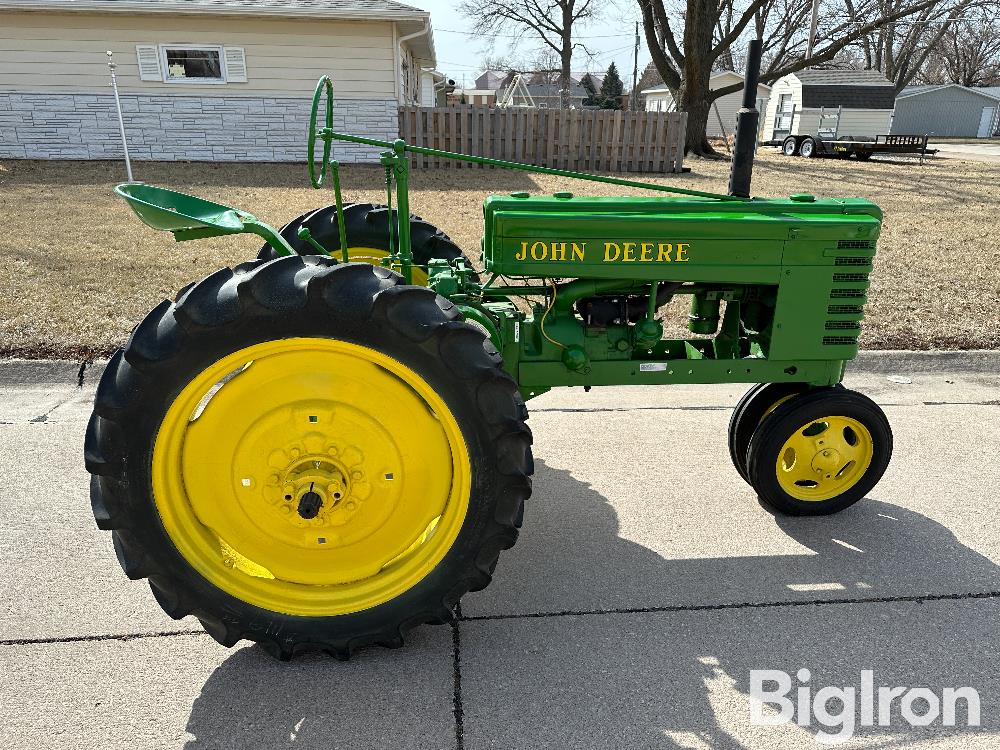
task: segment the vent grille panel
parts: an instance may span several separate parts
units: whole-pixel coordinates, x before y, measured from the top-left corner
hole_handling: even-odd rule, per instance
[[[835,273],[833,276],[833,282],[863,282],[868,280],[868,273]]]
[[[862,266],[871,267],[871,258],[862,256],[852,257],[843,256],[835,258],[835,266]]]
[[[867,240],[838,240],[838,249],[872,249],[874,245],[873,241]]]
[[[862,306],[858,305],[842,304],[832,304],[828,306],[828,314],[835,315],[839,314],[854,315],[858,315],[862,314],[863,310]]]

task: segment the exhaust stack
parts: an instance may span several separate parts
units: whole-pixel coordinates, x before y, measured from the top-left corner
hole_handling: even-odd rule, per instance
[[[759,79],[762,51],[762,39],[752,39],[748,48],[742,107],[738,113],[728,195],[750,198],[750,188],[760,112],[756,109],[757,89]]]

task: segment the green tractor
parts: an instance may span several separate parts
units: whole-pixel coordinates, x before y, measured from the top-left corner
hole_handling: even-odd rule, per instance
[[[249,638],[280,659],[315,648],[345,659],[357,648],[375,644],[394,647],[418,624],[449,622],[462,595],[488,586],[501,552],[515,543],[531,488],[532,458],[526,401],[557,386],[754,383],[731,417],[729,446],[734,467],[767,505],[781,513],[811,515],[837,513],[865,496],[882,476],[892,453],[891,427],[875,402],[840,385],[848,361],[854,358],[882,211],[864,199],[750,198],[759,45],[750,57],[729,193],[716,194],[457,154],[334,132],[330,79],[321,79],[313,101],[309,169],[314,187],[332,181],[334,201],[277,231],[246,212],[172,191],[130,182],[116,189],[146,224],[185,240],[250,232],[265,240],[259,259],[217,271],[154,308],[110,360],[99,385],[84,447],[97,526],[111,531],[117,557],[129,578],[147,578],[158,603],[174,619],[192,615],[225,647]],[[676,194],[683,197],[587,198],[566,193],[497,195],[486,198],[480,276],[448,236],[408,211],[409,157],[416,153]],[[381,148],[387,187],[387,205],[344,204],[331,144],[334,139]],[[690,297],[689,338],[667,339],[657,311],[678,294]]]

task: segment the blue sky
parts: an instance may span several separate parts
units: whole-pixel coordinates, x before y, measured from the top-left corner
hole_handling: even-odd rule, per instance
[[[638,11],[634,3],[627,0],[609,3],[602,0],[594,0],[606,9],[603,19],[580,29],[576,36],[593,54],[593,59],[579,51],[574,56],[573,70],[605,70],[612,61],[616,63],[626,87],[630,87],[633,64],[634,22],[638,19]],[[451,0],[402,0],[408,4],[418,7],[431,13],[439,69],[462,85],[464,76],[465,82],[471,86],[474,78],[480,72],[479,65],[480,59],[490,48],[484,40],[471,34],[469,21],[457,11],[456,3]],[[530,58],[536,45],[526,36],[517,49],[520,57]],[[511,39],[498,38],[494,48],[495,55],[510,52]],[[640,39],[639,62],[640,75],[649,59],[644,42]]]

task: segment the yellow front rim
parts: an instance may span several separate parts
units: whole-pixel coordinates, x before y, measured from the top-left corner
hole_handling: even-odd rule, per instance
[[[365,262],[377,266],[382,265],[382,261],[389,256],[388,252],[381,249],[361,246],[355,247],[348,246],[348,261],[353,262]],[[413,264],[412,269],[412,284],[423,286],[428,286],[428,273],[422,268]],[[331,252],[332,257],[342,261],[342,252],[338,249]],[[400,271],[399,267],[392,270]]]
[[[456,540],[467,513],[471,483],[470,459],[458,423],[447,405],[423,378],[401,363],[373,349],[333,339],[297,337],[258,344],[226,356],[194,377],[169,407],[156,438],[152,463],[152,494],[164,528],[181,555],[211,583],[235,597],[266,610],[305,616],[326,616],[361,611],[397,597],[424,579],[441,561]]]
[[[842,416],[829,416],[809,422],[794,432],[783,445],[777,457],[776,466],[777,479],[782,490],[795,499],[806,501],[823,501],[839,496],[857,484],[870,467],[873,456],[873,439],[868,429],[856,419]]]

